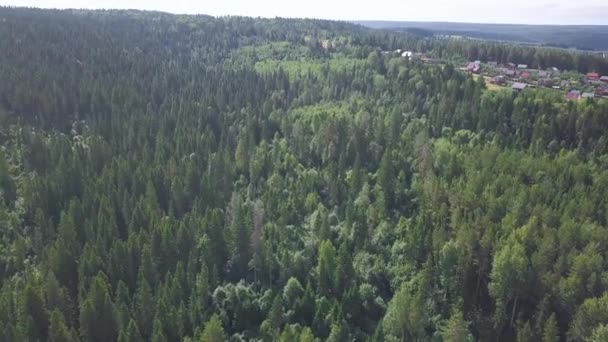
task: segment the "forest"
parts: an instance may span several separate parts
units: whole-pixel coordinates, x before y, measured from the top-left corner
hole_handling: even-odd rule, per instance
[[[414,30],[421,31],[428,35],[434,34],[466,37],[499,41],[517,42],[542,46],[550,46],[568,49],[572,48],[576,49],[601,52],[608,50],[608,26],[604,25],[540,25],[535,22],[531,25],[513,24],[495,24],[440,22],[392,21],[357,21],[357,23],[373,28],[391,30],[409,31]],[[552,17],[550,13],[543,13],[543,17]],[[504,10],[513,11],[511,7]]]
[[[563,50],[469,42],[459,45],[409,33],[380,31],[349,23],[307,19],[190,16],[138,11],[46,10],[0,7],[0,341],[168,341],[447,341],[608,341],[608,101],[565,101],[562,94],[545,89],[494,90],[451,65],[429,65],[380,52],[399,48],[467,58],[469,53],[509,54],[546,61],[562,60],[574,69],[605,67],[607,61]]]

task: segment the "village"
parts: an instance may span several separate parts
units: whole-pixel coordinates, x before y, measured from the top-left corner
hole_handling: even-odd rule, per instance
[[[482,63],[481,61],[474,61],[468,63],[463,69],[472,74],[479,75],[483,77],[491,84],[502,87],[510,87],[514,90],[521,91],[527,88],[547,88],[565,92],[565,99],[571,101],[600,98],[608,98],[608,76],[601,76],[595,72],[591,72],[584,75],[576,72],[562,71],[554,67],[544,70],[531,68],[527,65],[510,63],[503,65],[493,62]]]
[[[460,70],[467,72],[477,77],[483,77],[489,86],[496,89],[509,87],[516,91],[522,91],[528,88],[546,88],[564,92],[564,98],[569,101],[575,101],[588,99],[592,100],[601,98],[608,99],[608,75],[600,75],[594,71],[585,75],[572,71],[560,70],[555,67],[544,70],[532,68],[525,64],[506,63],[502,64],[492,61],[471,61],[462,66]],[[427,64],[440,64],[445,62],[441,60],[424,53],[405,51],[398,49],[393,52],[404,58],[421,61]]]

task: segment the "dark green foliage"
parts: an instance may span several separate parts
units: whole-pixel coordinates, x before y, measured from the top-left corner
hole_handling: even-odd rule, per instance
[[[545,91],[493,91],[449,65],[427,65],[380,52],[400,48],[466,58],[469,46],[405,34],[374,31],[350,24],[316,20],[218,18],[129,11],[52,11],[0,8],[0,302],[0,341],[174,341],[273,340],[286,341],[497,340],[603,340],[607,331],[608,181],[608,105],[605,101],[566,103],[559,94]],[[577,68],[592,68],[593,61],[580,56]]]

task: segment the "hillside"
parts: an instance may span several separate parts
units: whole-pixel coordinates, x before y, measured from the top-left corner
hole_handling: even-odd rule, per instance
[[[439,40],[403,33],[374,30],[339,21],[187,16],[135,11],[85,11],[0,8],[0,341],[490,341],[605,341],[608,333],[608,101],[567,101],[553,90],[488,90],[482,77],[475,79],[451,64],[450,60],[480,57],[562,66],[582,71],[607,68],[603,59],[564,50]],[[441,65],[402,58],[395,49],[418,51],[445,59]]]
[[[430,34],[459,36],[498,41],[506,41],[565,48],[572,48],[595,51],[608,51],[608,26],[529,25],[490,24],[432,22],[366,21],[359,21],[358,23],[371,28],[404,31],[424,32]]]

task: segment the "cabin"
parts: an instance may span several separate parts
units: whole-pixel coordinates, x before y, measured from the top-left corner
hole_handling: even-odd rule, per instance
[[[513,63],[510,62],[506,64],[506,67],[510,69],[515,69],[517,65]]]
[[[608,83],[608,76],[601,76],[600,79],[600,81],[607,83]]]
[[[401,57],[408,58],[408,59],[414,54],[411,51],[405,51],[401,53]]]
[[[521,78],[526,79],[530,78],[531,76],[531,74],[529,72],[525,71],[526,72],[522,72],[520,76]]]
[[[528,67],[528,65],[526,64],[518,64],[517,67],[519,69],[527,69]]]
[[[512,84],[512,89],[518,91],[522,91],[528,87],[528,84],[524,83],[516,82]]]
[[[572,90],[566,94],[566,100],[571,101],[575,101],[580,99],[581,97],[581,92],[577,90]]]
[[[586,73],[586,77],[587,81],[598,81],[599,79],[599,74],[594,72],[591,72],[587,74]]]

